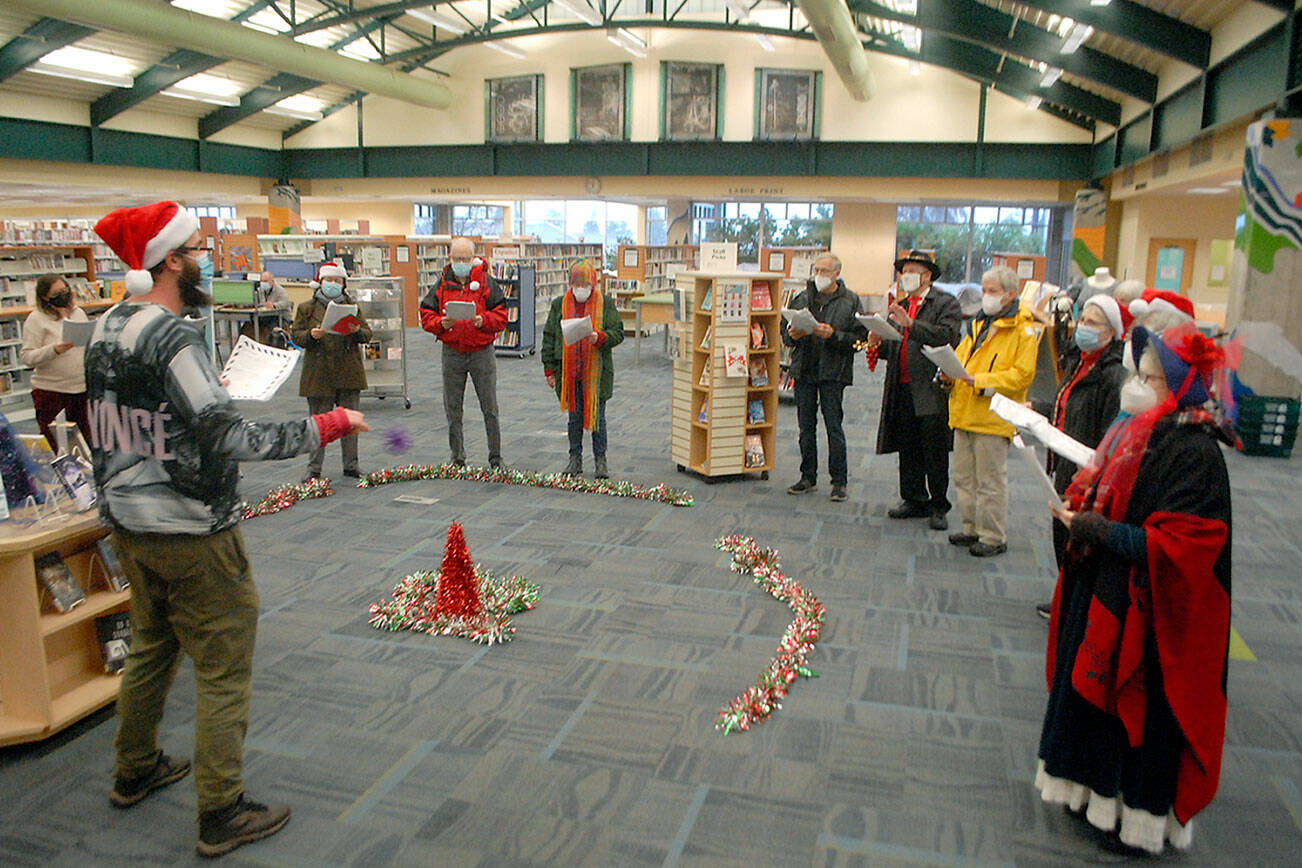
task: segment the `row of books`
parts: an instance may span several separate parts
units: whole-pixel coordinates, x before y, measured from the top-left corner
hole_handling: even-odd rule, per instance
[[[748,401],[747,412],[747,424],[754,425],[764,424],[766,420],[766,412],[763,398],[755,398]],[[709,399],[703,400],[696,420],[702,424],[709,422]]]
[[[751,282],[750,297],[750,310],[754,312],[764,312],[773,310],[771,295],[767,281],[757,280]],[[700,303],[700,310],[706,312],[712,311],[713,305],[713,286],[708,286]]]
[[[37,578],[55,611],[61,613],[70,611],[86,601],[86,593],[59,554],[55,552],[41,556],[34,563]],[[121,672],[129,652],[131,633],[130,617],[127,611],[107,613],[94,619],[94,626],[101,653],[105,673]],[[98,541],[92,557],[92,576],[96,571],[102,572],[106,586],[113,592],[124,592],[129,585],[111,543],[106,538]]]

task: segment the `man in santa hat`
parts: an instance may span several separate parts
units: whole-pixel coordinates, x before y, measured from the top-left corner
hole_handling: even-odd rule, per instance
[[[452,464],[466,465],[462,420],[466,377],[472,380],[485,424],[490,467],[502,468],[501,438],[496,391],[496,365],[493,345],[496,334],[504,328],[508,315],[502,290],[489,274],[485,260],[474,255],[474,243],[468,238],[455,238],[450,244],[448,265],[444,268],[437,285],[431,288],[419,305],[421,327],[442,342],[443,399],[448,428]],[[468,302],[474,304],[475,314],[472,318],[456,318],[448,315],[448,302]]]
[[[368,428],[360,412],[342,408],[300,420],[276,424],[245,421],[222,384],[199,331],[180,317],[181,308],[211,305],[206,285],[212,274],[211,252],[201,244],[198,219],[172,201],[114,211],[96,223],[95,231],[129,267],[124,283],[130,296],[100,317],[85,355],[93,466],[101,518],[113,528],[113,540],[131,587],[132,644],[117,698],[116,781],[109,802],[123,809],[189,774],[190,761],[168,757],[158,744],[158,727],[182,652],[192,657],[197,685],[194,764],[199,813],[198,853],[213,857],[276,832],[290,819],[288,806],[259,804],[245,796],[242,775],[242,748],[251,698],[251,667],[260,605],[240,531],[239,461],[285,459]]]

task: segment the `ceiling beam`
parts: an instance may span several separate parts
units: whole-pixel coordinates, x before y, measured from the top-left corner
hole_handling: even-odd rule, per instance
[[[1107,87],[1149,103],[1156,101],[1158,77],[1146,70],[1084,46],[1072,54],[1061,54],[1062,39],[1057,35],[974,0],[927,0],[919,5],[917,16],[904,14],[873,0],[848,0],[852,12],[913,25],[928,31],[937,32],[983,45],[998,51],[1014,54],[1054,66],[1081,78]]]
[[[322,120],[350,105],[360,102],[367,94],[362,91],[356,91],[340,102],[326,107],[321,110]],[[291,137],[313,125],[320,122],[316,120],[303,120],[282,132],[282,141]]]
[[[0,48],[0,82],[19,72],[49,53],[95,33],[95,29],[46,17],[40,19]]]
[[[131,88],[115,88],[90,104],[90,118],[92,126],[96,126],[156,95],[186,78],[224,63],[226,59],[180,48],[137,75]]]
[[[240,105],[232,107],[221,107],[198,120],[198,134],[201,139],[206,139],[223,129],[249,117],[288,97],[320,85],[321,82],[287,73],[280,73],[240,97]]]
[[[1211,42],[1210,33],[1169,16],[1162,14],[1131,0],[1114,0],[1107,6],[1091,6],[1083,0],[1015,0],[1020,4],[1073,19],[1088,24],[1098,30],[1142,46],[1148,49],[1179,60],[1204,70],[1209,64]]]

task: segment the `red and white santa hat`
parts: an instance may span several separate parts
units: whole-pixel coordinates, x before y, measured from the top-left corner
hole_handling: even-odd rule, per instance
[[[1140,298],[1130,302],[1129,311],[1134,318],[1140,318],[1151,312],[1159,311],[1168,312],[1177,312],[1185,315],[1192,319],[1196,316],[1191,299],[1171,291],[1146,288]]]
[[[174,201],[161,201],[149,205],[117,209],[99,220],[93,230],[129,268],[125,276],[126,291],[131,294],[145,294],[153,289],[153,279],[148,270],[163,261],[168,253],[184,245],[199,227],[199,219]]]
[[[346,280],[347,276],[345,268],[341,265],[332,261],[328,261],[322,263],[318,270],[316,279],[319,282],[329,277],[338,278]]]

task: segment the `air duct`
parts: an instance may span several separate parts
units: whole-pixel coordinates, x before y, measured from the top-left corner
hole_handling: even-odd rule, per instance
[[[452,94],[447,86],[373,63],[350,59],[328,50],[298,43],[287,36],[274,36],[232,22],[184,10],[156,0],[5,0],[6,7],[26,10],[32,14],[137,36],[169,47],[184,48],[214,56],[239,60],[327,83],[336,84],[417,105],[440,109],[450,106]]]
[[[807,20],[831,63],[853,98],[859,101],[868,101],[875,93],[876,83],[845,0],[797,0],[799,7]]]

